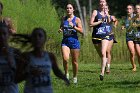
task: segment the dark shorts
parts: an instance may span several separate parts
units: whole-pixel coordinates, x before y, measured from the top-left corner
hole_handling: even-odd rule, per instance
[[[140,38],[135,40],[134,39],[134,44],[140,44]]]
[[[125,43],[128,43],[129,41],[133,41],[134,44],[140,44],[140,41],[136,41],[130,40]]]
[[[134,41],[134,44],[140,44],[140,41]]]
[[[110,36],[106,36],[101,39],[102,38],[98,38],[94,37],[92,39],[93,44],[97,44],[101,43],[101,40],[108,40],[109,41],[114,40],[114,43],[118,43],[117,42],[114,37],[114,35],[108,35]]]
[[[62,41],[61,46],[66,46],[70,48],[71,49],[80,49],[80,44],[79,40],[71,37],[67,38],[64,38]]]
[[[126,42],[130,41],[134,41],[134,39],[126,36]]]
[[[133,33],[128,34],[130,33],[128,31],[126,34],[126,42],[130,41],[134,41],[134,37]]]

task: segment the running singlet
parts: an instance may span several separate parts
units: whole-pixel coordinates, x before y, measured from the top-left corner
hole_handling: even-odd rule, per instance
[[[137,27],[137,31],[134,32],[135,41],[139,41],[140,43],[140,27]],[[140,24],[140,21],[137,21],[136,19],[136,24]]]
[[[129,20],[127,17],[125,21],[126,33],[126,38],[129,42],[129,40],[134,40],[134,29],[133,28],[129,29],[128,29],[130,26],[132,20]],[[132,18],[136,15],[133,14],[131,18]]]
[[[29,57],[30,61],[26,69],[27,74],[29,75],[27,79],[26,80],[26,86],[38,87],[41,86],[51,86],[51,83],[50,72],[52,68],[50,67],[52,67],[51,64],[49,56],[47,52],[45,52],[44,57],[38,58],[37,58],[33,55],[31,55],[33,54],[29,52]],[[33,71],[36,69],[40,71],[42,72],[38,75],[33,75],[32,72]]]
[[[63,38],[72,37],[77,39],[78,38],[77,33],[77,32],[74,28],[70,26],[68,20],[67,19],[67,15],[64,19],[63,24]],[[72,20],[73,25],[76,26],[76,16],[74,16],[74,18]]]
[[[11,59],[12,57],[11,62],[12,62],[11,66],[9,62],[8,64],[8,60],[7,57],[2,55],[1,53],[0,55],[0,86],[6,86],[11,85],[14,81],[15,72],[14,71],[16,68],[16,62],[13,55],[15,55],[13,53],[14,49],[13,48],[9,48],[9,50],[8,50],[11,56],[12,56]]]
[[[107,28],[105,28],[106,30],[107,35],[113,34],[112,25],[111,23],[106,23],[105,27]],[[112,23],[112,19],[110,14],[110,19]]]
[[[93,30],[92,36],[95,37],[102,38],[108,35],[110,35],[108,34],[112,31],[111,27],[107,22],[107,15],[104,19],[104,20],[105,21],[100,24],[94,27]],[[103,19],[103,18],[99,11],[97,9],[97,16],[95,18],[95,22],[99,22],[98,21]]]

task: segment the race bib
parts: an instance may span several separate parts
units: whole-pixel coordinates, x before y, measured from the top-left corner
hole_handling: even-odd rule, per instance
[[[95,34],[106,34],[106,27],[101,27],[97,28],[97,33]]]
[[[63,30],[64,36],[70,36],[74,34],[72,32],[75,30],[70,26],[64,26],[64,32]]]
[[[112,31],[111,26],[106,26],[106,31],[107,33],[111,33]]]
[[[47,70],[49,67],[47,65],[43,65],[43,66],[38,67],[40,66],[32,66],[30,67],[31,73],[30,72],[31,76],[31,77],[30,81],[33,86],[40,86],[49,85],[50,84],[50,80],[49,73]],[[37,69],[41,72],[39,73],[41,74],[37,75],[32,74],[32,71],[36,71],[34,70]]]
[[[72,35],[72,31],[74,30],[71,29],[64,29],[64,36],[68,36]]]
[[[50,77],[45,75],[39,75],[41,76],[36,76],[32,77],[31,82],[31,84],[35,86],[39,86],[50,85],[51,84],[50,79]]]

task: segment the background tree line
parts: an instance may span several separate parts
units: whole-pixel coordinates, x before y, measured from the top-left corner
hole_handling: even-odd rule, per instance
[[[30,33],[34,27],[43,27],[47,32],[48,36],[48,40],[46,48],[49,51],[54,52],[57,56],[58,60],[62,61],[61,53],[60,48],[61,50],[61,46],[62,34],[59,34],[58,31],[60,23],[60,20],[63,15],[65,15],[65,8],[68,1],[69,0],[9,0],[0,0],[3,2],[4,6],[3,16],[7,16],[12,18],[13,20],[13,22],[17,30],[17,33]],[[81,43],[81,52],[80,59],[79,59],[81,63],[98,62],[99,62],[97,53],[92,43],[91,38],[91,33],[89,29],[87,29],[87,35],[84,36],[86,37],[79,37],[79,39]],[[112,54],[113,56],[113,61],[117,60],[122,61],[128,62],[129,60],[129,53],[127,49],[127,47],[125,43],[125,31],[120,31],[121,24],[120,26],[120,23],[115,31],[116,38],[118,42],[113,48]],[[131,3],[137,4],[135,0],[108,0],[111,11],[111,14],[118,15],[117,17],[119,17],[119,15],[125,15],[126,4]],[[89,8],[89,0],[78,0],[80,4],[81,8],[81,10],[83,10],[83,6],[85,6],[87,22],[89,21],[89,13],[90,15]],[[98,4],[98,0],[91,0],[92,2],[92,10],[95,9],[97,9]],[[76,4],[76,0],[72,0],[70,1]],[[77,10],[76,12],[78,16],[79,15],[79,11]],[[112,10],[116,8],[117,10]],[[113,8],[110,7],[112,6]],[[119,8],[122,7],[124,8]]]
[[[118,17],[118,18],[122,18],[121,17],[126,15],[126,7],[128,4],[132,4],[134,5],[138,3],[140,3],[140,0],[107,0],[110,10],[110,13]],[[67,3],[70,2],[75,3],[75,0],[52,0],[52,2],[55,6],[59,16],[63,16],[65,9]],[[90,8],[89,3],[90,0],[79,0],[80,5],[81,7],[85,6],[86,7],[87,15],[89,15]],[[98,5],[98,0],[91,0],[92,4],[91,5],[92,9],[97,9]]]

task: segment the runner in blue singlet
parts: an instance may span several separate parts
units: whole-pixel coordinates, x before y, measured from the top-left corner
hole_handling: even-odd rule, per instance
[[[19,35],[19,41],[21,37],[24,38],[22,41],[25,39],[26,43],[31,43],[33,48],[33,50],[29,52],[23,53],[23,58],[22,56],[20,64],[18,66],[17,72],[18,71],[16,76],[17,82],[19,82],[23,80],[25,80],[25,84],[24,93],[53,93],[53,91],[51,83],[51,78],[50,73],[52,68],[54,73],[57,77],[58,77],[62,79],[67,83],[65,84],[69,84],[69,81],[65,76],[60,70],[56,62],[56,58],[54,54],[46,51],[44,50],[44,46],[46,39],[46,32],[41,28],[35,28],[32,33],[31,35],[21,35],[17,34],[18,37]],[[23,36],[25,37],[22,37]]]
[[[113,31],[115,27],[116,29],[116,27],[118,23],[117,18],[116,20],[115,16],[109,14],[109,6],[107,5],[104,7],[107,17],[106,30],[109,35],[109,39],[110,38],[107,50],[106,54],[107,56],[107,60],[106,69],[106,73],[109,74],[110,72],[111,56],[111,52],[113,45],[113,43],[117,43],[114,36],[114,31]]]
[[[18,93],[18,86],[15,82],[15,79],[16,67],[17,69],[16,64],[17,62],[16,51],[18,51],[17,49],[13,48],[8,45],[8,41],[10,34],[9,28],[4,24],[2,23],[0,23],[0,93]]]
[[[71,4],[67,4],[66,11],[67,9],[67,16],[62,19],[62,21],[59,32],[63,32],[63,39],[61,44],[62,48],[63,65],[64,66],[65,74],[69,80],[68,64],[69,56],[71,52],[72,59],[73,73],[73,81],[76,85],[77,81],[78,65],[78,60],[80,48],[80,44],[78,39],[77,32],[81,33],[82,34],[83,34],[81,21],[80,18],[79,18],[75,16],[74,15],[74,6]]]
[[[106,0],[99,0],[99,8],[98,10],[94,10],[91,17],[90,22],[90,27],[93,27],[92,40],[93,43],[98,53],[102,60],[101,71],[100,76],[99,76],[101,81],[103,80],[105,69],[107,61],[107,52],[109,44],[112,39],[113,42],[113,40],[112,36],[111,36],[109,31],[110,29],[111,31],[111,26],[108,25],[108,17],[105,12],[104,9],[104,8],[107,4]],[[109,27],[109,30],[106,29],[108,29],[108,28]]]

